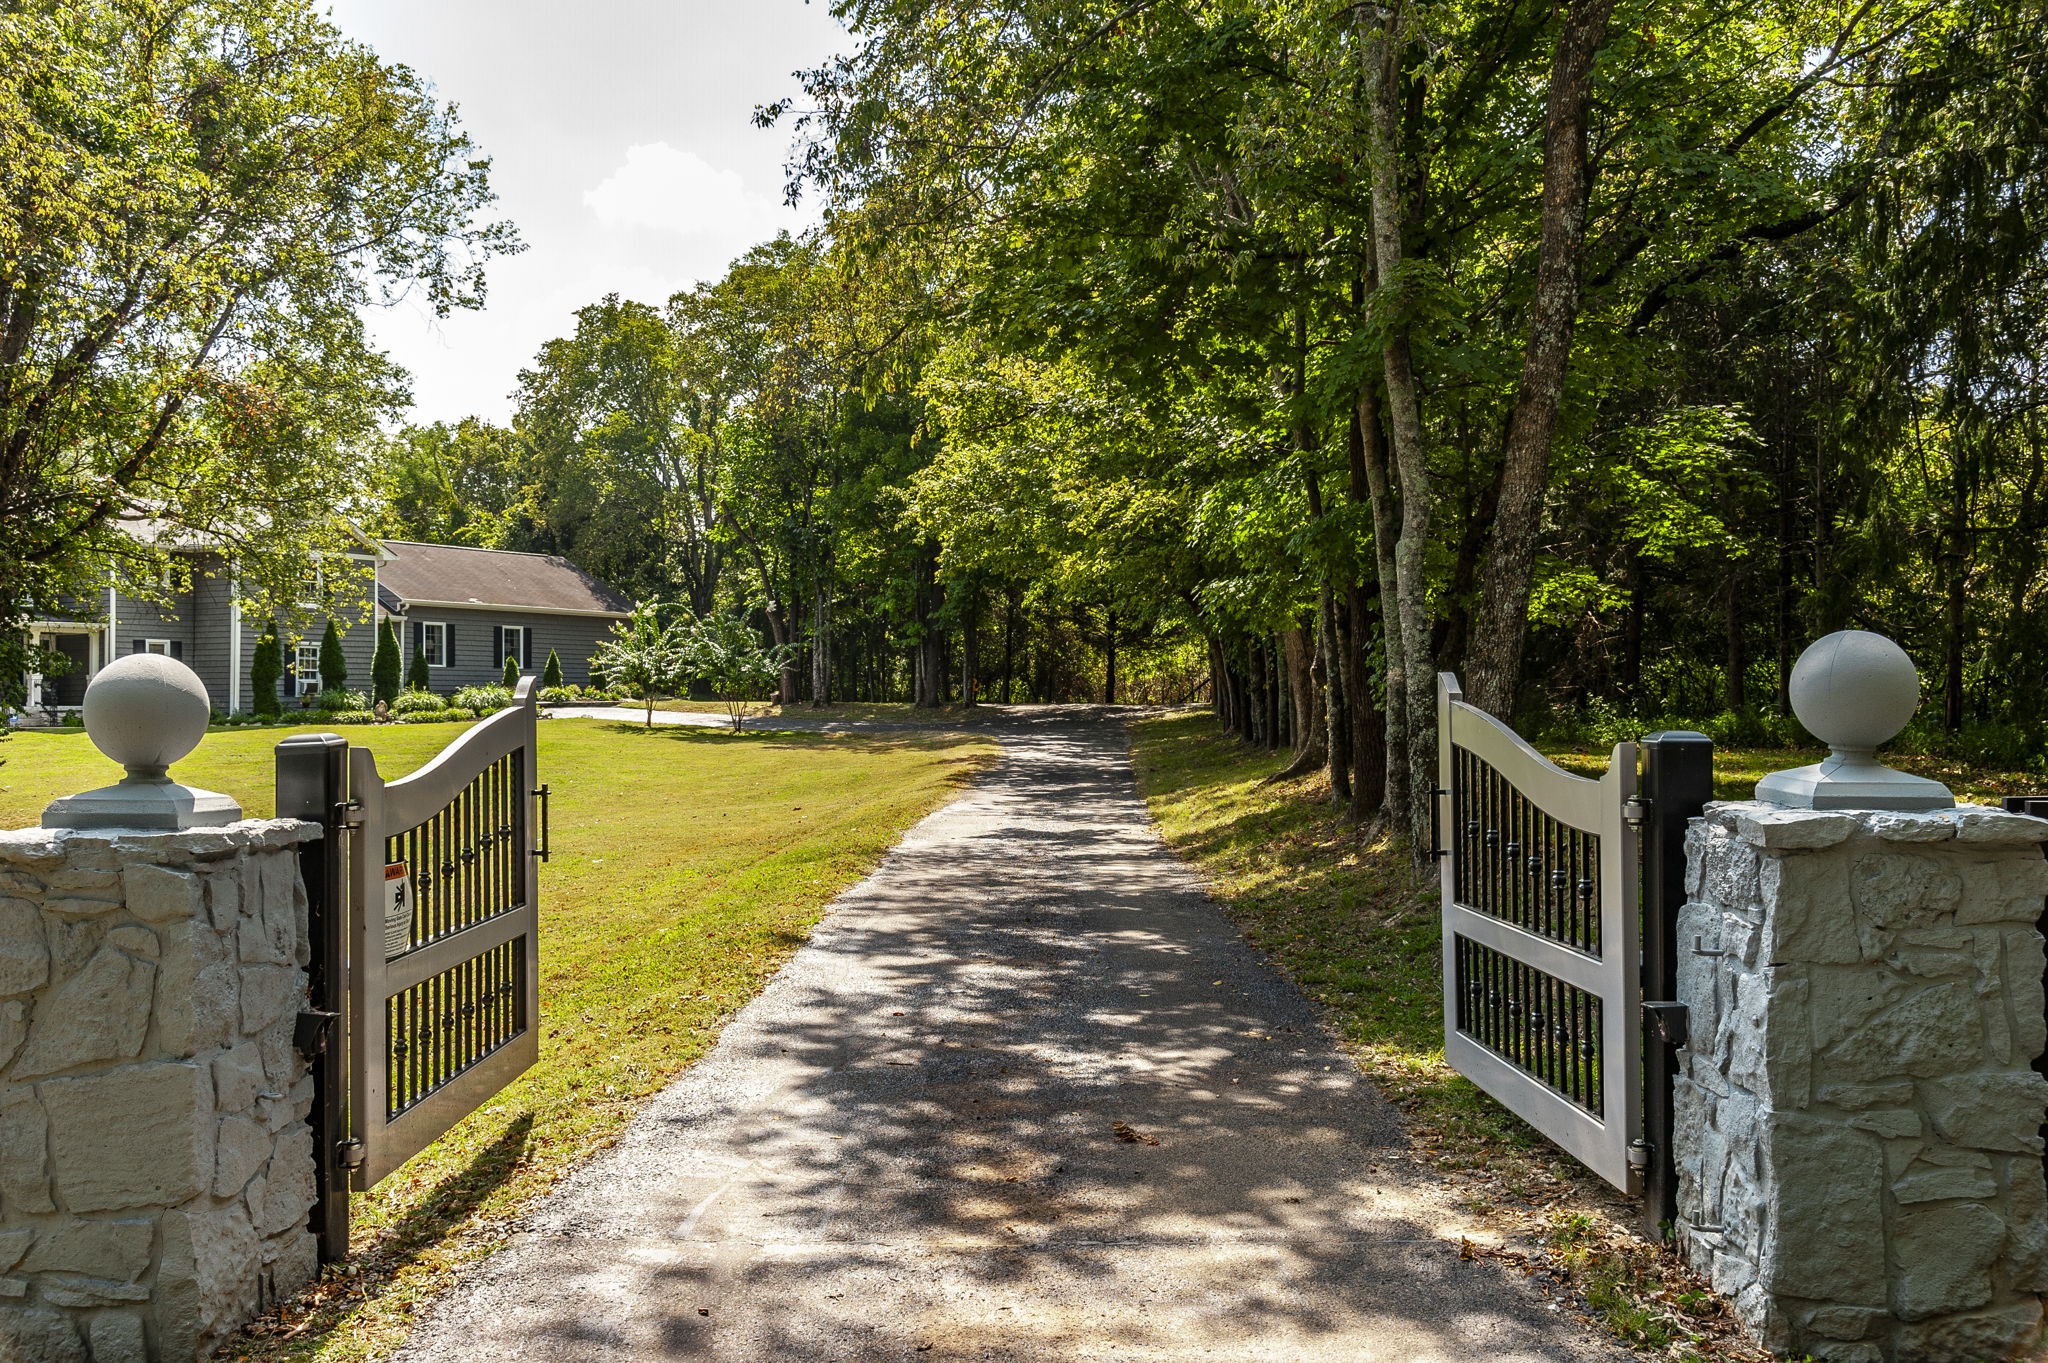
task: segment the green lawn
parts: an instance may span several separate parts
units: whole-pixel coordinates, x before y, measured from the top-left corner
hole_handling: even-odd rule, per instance
[[[352,1264],[230,1346],[223,1356],[256,1359],[361,1359],[384,1355],[402,1341],[414,1314],[468,1261],[502,1244],[510,1217],[615,1136],[639,1103],[712,1045],[721,1026],[801,942],[833,895],[867,872],[910,824],[941,803],[995,753],[992,744],[956,733],[837,736],[640,727],[586,720],[546,720],[540,728],[540,776],[552,784],[554,860],[542,870],[542,1059],[534,1070],[355,1205]],[[0,825],[32,824],[48,799],[115,779],[119,771],[77,733],[21,733],[0,746]],[[271,749],[293,729],[215,731],[174,775],[237,796],[252,815],[271,811]],[[373,746],[387,779],[410,771],[457,736],[463,724],[349,728],[346,737]]]
[[[1133,722],[1131,729],[1139,784],[1167,842],[1201,869],[1211,889],[1253,944],[1279,964],[1325,1012],[1368,1077],[1402,1110],[1415,1153],[1439,1172],[1459,1201],[1506,1237],[1511,1248],[1493,1252],[1569,1285],[1586,1310],[1628,1344],[1669,1360],[1766,1358],[1745,1343],[1722,1305],[1669,1254],[1639,1241],[1631,1228],[1634,1209],[1444,1063],[1438,913],[1433,884],[1417,876],[1403,847],[1351,827],[1328,802],[1322,777],[1266,785],[1288,757],[1245,746],[1226,736],[1209,716],[1184,714]]]

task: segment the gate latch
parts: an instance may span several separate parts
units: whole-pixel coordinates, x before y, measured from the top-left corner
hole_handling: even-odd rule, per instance
[[[1645,1001],[1642,1005],[1646,1019],[1664,1042],[1676,1048],[1686,1048],[1689,1038],[1689,1013],[1685,1004],[1669,1001]]]
[[[326,1011],[308,1010],[299,1012],[296,1017],[293,1040],[294,1046],[301,1056],[310,1061],[326,1053],[336,1026],[341,1018],[339,1013]]]

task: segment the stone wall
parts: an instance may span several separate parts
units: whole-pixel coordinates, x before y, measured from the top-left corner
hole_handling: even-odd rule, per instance
[[[0,832],[0,1357],[11,1363],[130,1363],[201,1358],[271,1300],[310,1281],[318,1266],[307,1217],[314,1195],[309,1072],[292,1045],[296,1015],[305,1004],[308,939],[296,846],[319,828],[287,819],[180,833]]]
[[[1851,1363],[1965,1363],[2008,1358],[2038,1337],[2048,1276],[2048,1209],[2040,1136],[2048,1085],[2030,1064],[2044,1050],[2043,945],[2036,928],[2048,891],[2044,822],[1973,807],[1927,814],[1823,812],[1747,803],[1711,806],[1689,835],[1689,895],[1678,937],[1680,998],[1689,1008],[1690,1039],[1675,1090],[1681,1243],[1764,1343],[1784,1354]]]

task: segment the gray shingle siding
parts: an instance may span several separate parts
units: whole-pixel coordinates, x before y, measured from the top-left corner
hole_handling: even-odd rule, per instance
[[[444,695],[465,686],[494,683],[501,679],[503,658],[492,656],[493,629],[521,625],[531,630],[530,662],[521,671],[540,674],[551,649],[559,654],[566,683],[584,685],[589,683],[588,659],[609,632],[613,621],[608,617],[556,615],[505,608],[439,607],[419,605],[412,607],[402,643],[409,664],[418,636],[413,624],[445,623],[451,626],[454,640],[452,665],[429,668],[431,690]]]

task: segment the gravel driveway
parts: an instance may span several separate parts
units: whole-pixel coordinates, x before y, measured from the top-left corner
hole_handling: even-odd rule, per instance
[[[1163,848],[1136,794],[1120,723],[1070,714],[997,726],[1005,757],[969,792],[913,829],[875,874],[849,892],[761,996],[730,1024],[713,1052],[652,1101],[618,1142],[538,1205],[513,1244],[477,1268],[430,1313],[401,1357],[411,1360],[745,1360],[756,1363],[1120,1360],[1617,1360],[1624,1357],[1488,1260],[1461,1260],[1434,1182],[1402,1152],[1394,1115],[1331,1041],[1299,994],[1247,948],[1186,867]]]

